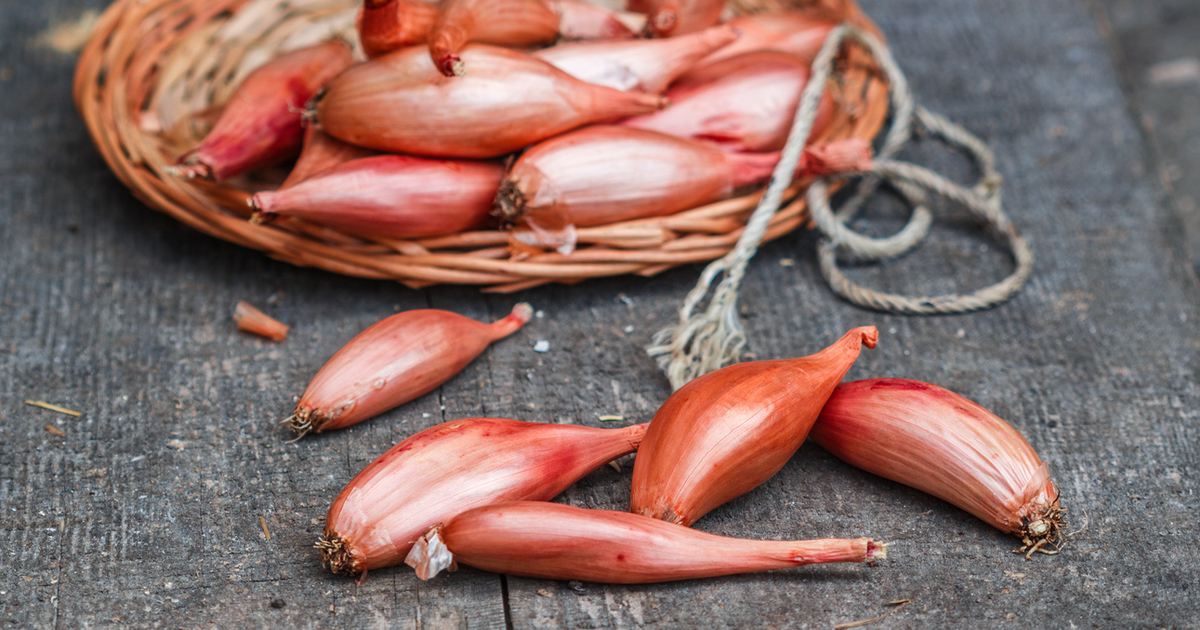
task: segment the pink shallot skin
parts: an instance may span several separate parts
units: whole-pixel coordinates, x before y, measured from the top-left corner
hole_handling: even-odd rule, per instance
[[[782,149],[791,130],[802,93],[810,75],[808,64],[786,53],[764,51],[747,53],[718,62],[684,75],[664,94],[673,105],[660,111],[623,120],[622,125],[655,131],[672,135],[714,142],[727,151],[750,152],[778,151]],[[836,109],[833,101],[827,93],[822,96],[809,138],[819,137],[833,118]]]
[[[409,239],[429,237],[482,228],[489,222],[493,202],[504,173],[504,166],[497,162],[431,159],[396,155],[385,155],[363,158],[343,163],[290,188],[256,193],[249,201],[255,212],[252,222],[264,223],[279,215],[303,219],[361,236]]]
[[[633,37],[637,34],[618,18],[616,13],[607,9],[577,0],[543,0],[546,5],[559,16],[559,37],[568,40],[605,40],[628,39]]]
[[[836,23],[805,11],[784,11],[769,13],[759,13],[739,16],[729,21],[728,25],[737,29],[742,34],[736,42],[709,55],[697,63],[697,67],[703,66],[749,52],[768,50],[788,53],[808,64],[813,60]]]
[[[304,132],[304,137],[301,152],[292,170],[279,188],[288,188],[317,174],[349,161],[374,155],[374,151],[342,142],[323,132],[314,125],[306,125]]]
[[[629,0],[628,10],[648,14],[646,30],[652,37],[661,38],[681,35],[698,31],[717,24],[725,5],[725,0]]]
[[[473,42],[514,47],[521,47],[552,42],[559,34],[559,15],[540,0],[439,0],[439,17],[429,34],[429,54],[440,72],[446,77],[463,76],[467,67],[459,53],[468,42]]]
[[[326,82],[351,64],[351,49],[342,41],[331,41],[290,52],[273,59],[247,76],[230,97],[217,123],[199,146],[180,157],[173,173],[188,179],[199,178],[220,181],[294,156],[300,147],[303,135],[301,118],[306,104]]]
[[[430,32],[438,16],[437,5],[423,0],[365,0],[357,18],[357,29],[364,52],[368,58],[374,58],[392,51],[426,42]]]
[[[677,77],[695,65],[700,59],[738,39],[738,32],[732,26],[717,26],[692,34],[662,39],[643,39],[603,42],[586,42],[563,44],[537,51],[534,55],[580,80],[624,91],[633,90],[650,93],[660,93]]]
[[[879,336],[874,326],[855,328],[818,354],[792,359],[748,362],[731,365],[692,380],[672,394],[653,417],[633,469],[630,512],[687,526],[718,506],[757,487],[779,471],[801,445],[825,403],[858,356],[863,345],[873,349]]]
[[[355,337],[327,361],[308,385],[292,416],[285,421],[300,435],[342,428],[365,420],[425,394],[449,380],[483,352],[493,342],[508,336],[523,326],[532,315],[532,308],[524,302],[516,305],[508,316],[489,325],[448,311],[429,309],[401,312],[374,324]]]
[[[401,564],[415,542],[426,529],[469,509],[501,502],[524,500],[547,501],[594,470],[637,449],[647,425],[608,429],[565,424],[541,424],[494,418],[473,418],[447,422],[424,430],[399,443],[360,472],[341,492],[328,511],[324,535],[318,545],[334,573],[353,576],[368,570]]]
[[[1048,466],[1012,426],[977,403],[939,386],[909,379],[883,378],[843,383],[836,388],[810,433],[814,441],[841,459],[858,468],[936,496],[1004,531],[1023,537],[1028,548],[1038,550],[1057,539],[1061,512],[1058,487],[1050,480]]]
[[[667,103],[658,95],[623,92],[577,80],[545,62],[521,52],[482,44],[471,44],[462,50],[463,59],[472,63],[469,75],[448,80],[435,69],[424,47],[400,50],[352,67],[331,81],[316,108],[317,119],[326,132],[346,142],[388,152],[440,157],[489,158],[512,152],[549,137],[589,123],[652,112]]]
[[[554,503],[528,502],[499,503],[462,512],[429,532],[409,556],[422,580],[432,578],[441,568],[417,561],[423,546],[436,536],[457,562],[490,571],[512,575],[548,579],[632,584],[684,580],[788,568],[818,563],[859,562],[886,557],[886,545],[869,539],[823,539],[799,541],[751,540],[719,536],[627,512],[587,509]]]

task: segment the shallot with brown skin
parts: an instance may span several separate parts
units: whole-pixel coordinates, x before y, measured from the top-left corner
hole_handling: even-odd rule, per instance
[[[554,503],[528,501],[496,504],[465,511],[432,528],[416,543],[406,560],[424,580],[459,562],[488,571],[535,578],[631,584],[693,579],[796,567],[810,564],[865,561],[886,558],[886,544],[869,539],[825,539],[794,541],[735,539],[711,534],[627,512],[592,510]]]
[[[369,59],[403,48],[425,43],[438,16],[437,5],[423,0],[365,0],[357,18],[357,29],[364,52]]]
[[[441,157],[490,158],[512,152],[546,138],[589,123],[646,113],[666,105],[658,95],[624,92],[583,82],[526,53],[473,43],[462,51],[463,59],[472,63],[470,75],[448,80],[435,69],[425,48],[416,47],[397,51],[348,69],[330,82],[316,109],[316,118],[327,133],[342,140],[381,151]]]
[[[664,95],[673,103],[669,108],[621,121],[622,125],[715,143],[728,151],[751,152],[778,151],[782,149],[791,130],[802,93],[810,74],[808,64],[786,53],[765,51],[747,53],[715,63],[682,76]],[[818,137],[833,118],[835,107],[827,92],[820,101],[810,137]]]
[[[251,221],[264,224],[277,216],[301,218],[357,235],[405,239],[422,238],[482,228],[488,223],[493,201],[504,173],[504,166],[497,162],[431,159],[396,155],[386,155],[357,159],[334,167],[289,188],[256,193],[248,200],[255,213]]]
[[[630,511],[686,526],[718,506],[757,487],[779,471],[804,441],[823,405],[859,355],[862,345],[873,349],[879,336],[874,326],[855,328],[818,354],[792,359],[748,362],[731,365],[692,380],[672,394],[654,416],[633,469]]]
[[[559,35],[559,16],[546,4],[539,0],[440,0],[439,15],[429,35],[429,55],[443,76],[462,76],[465,72],[465,64],[459,53],[468,42],[473,42],[514,47],[521,47],[551,42]]]
[[[474,418],[447,422],[424,430],[397,444],[358,474],[340,493],[327,514],[324,534],[316,545],[322,551],[324,561],[335,574],[357,576],[369,570],[400,564],[421,534],[428,528],[469,509],[501,502],[525,500],[548,501],[579,479],[607,463],[636,450],[645,431],[645,424],[616,429],[607,429],[565,424],[541,424],[494,418]]]
[[[630,11],[648,14],[646,30],[651,36],[661,38],[681,35],[698,31],[716,24],[719,20],[725,4],[725,0],[629,0],[628,7]]]
[[[738,39],[738,32],[732,26],[718,26],[688,35],[663,39],[642,39],[618,41],[585,42],[562,44],[538,51],[534,55],[580,80],[624,91],[634,90],[650,93],[660,93],[677,77],[696,64],[698,60]]]
[[[342,41],[331,41],[287,53],[273,59],[247,76],[230,97],[216,125],[197,147],[183,155],[171,172],[187,179],[199,178],[220,181],[294,156],[300,147],[303,134],[301,118],[305,105],[327,81],[351,64],[351,49]]]
[[[438,387],[463,369],[493,342],[508,336],[523,326],[532,315],[532,308],[524,302],[516,305],[508,316],[489,325],[448,311],[429,309],[401,312],[374,324],[355,337],[327,361],[308,385],[293,414],[285,422],[300,436],[349,426],[412,400]]]
[[[1057,485],[1050,479],[1048,467],[1029,444],[1011,425],[975,402],[936,385],[908,379],[882,378],[839,384],[810,432],[815,442],[853,466],[941,498],[1005,532],[1021,537],[1027,560],[1036,552],[1058,553],[1045,548],[1059,542],[1063,514]]]

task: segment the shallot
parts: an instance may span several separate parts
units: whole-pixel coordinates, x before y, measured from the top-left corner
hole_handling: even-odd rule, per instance
[[[630,508],[632,512],[687,526],[714,508],[757,487],[779,471],[804,441],[823,405],[859,355],[862,344],[873,349],[879,336],[874,326],[850,329],[840,340],[815,355],[792,359],[748,362],[731,365],[692,380],[672,394],[653,417],[633,469]]]
[[[630,11],[648,14],[646,31],[654,37],[668,37],[691,33],[716,24],[719,20],[725,4],[725,0],[629,0],[628,7]]]
[[[247,76],[230,97],[217,123],[199,146],[184,154],[171,172],[188,179],[201,178],[219,181],[294,156],[300,147],[303,134],[301,118],[305,105],[329,79],[351,64],[351,49],[342,41],[329,41],[324,43],[290,52],[273,59]]]
[[[369,59],[403,48],[425,43],[438,16],[437,5],[423,0],[365,0],[357,19],[357,29],[364,52]]]
[[[374,155],[374,151],[342,142],[323,132],[314,125],[307,125],[305,129],[303,143],[300,155],[288,176],[279,188],[287,188],[340,164],[353,160]]]
[[[645,583],[702,578],[834,562],[860,562],[886,558],[886,544],[865,538],[792,541],[742,539],[719,536],[627,512],[588,509],[547,502],[522,501],[496,504],[464,511],[427,531],[413,548],[404,562],[417,569],[418,578],[429,579],[458,561],[485,570],[520,576],[559,580],[577,580],[610,583]]]
[[[716,26],[696,33],[664,39],[644,39],[602,42],[583,42],[558,45],[538,51],[534,55],[580,80],[624,91],[634,90],[651,93],[660,93],[677,77],[692,67],[701,59],[738,38],[738,32],[731,26]]]
[[[438,70],[445,76],[462,76],[465,72],[464,60],[458,54],[468,42],[473,42],[518,47],[550,42],[557,37],[559,29],[559,16],[546,4],[539,0],[440,0],[439,15],[429,35],[429,53]]]
[[[664,94],[672,103],[670,108],[621,121],[623,125],[684,137],[714,142],[726,150],[757,152],[782,150],[791,129],[802,93],[810,74],[808,64],[786,53],[764,51],[748,53],[720,61],[683,76]],[[835,107],[827,92],[820,101],[810,138],[820,135],[834,116]]]
[[[330,82],[324,96],[316,106],[316,116],[325,132],[348,142],[382,151],[444,157],[489,158],[512,152],[538,141],[588,123],[647,113],[664,106],[665,101],[656,95],[620,91],[579,81],[545,62],[517,51],[474,43],[462,51],[463,59],[471,62],[471,74],[451,80],[441,76],[423,48],[415,47],[397,51],[348,69]]]
[[[293,414],[285,422],[300,436],[349,426],[419,397],[446,382],[484,351],[490,343],[508,336],[523,326],[532,315],[532,309],[527,303],[518,303],[508,316],[489,325],[448,311],[429,309],[401,312],[374,324],[355,337],[328,360],[308,385]]]
[[[606,429],[564,424],[541,424],[494,418],[473,418],[448,422],[423,430],[396,445],[369,465],[343,489],[328,511],[324,534],[316,546],[323,551],[324,561],[335,574],[355,576],[372,569],[400,564],[425,529],[472,508],[499,502],[523,500],[548,501],[580,478],[609,462],[636,450],[645,431],[645,424],[616,429]]]
[[[737,29],[742,34],[736,42],[709,55],[696,65],[701,66],[749,52],[764,50],[772,50],[788,53],[807,63],[811,62],[823,44],[827,36],[837,23],[807,11],[783,11],[779,12],[757,13],[739,16],[729,21],[728,25]]]
[[[289,188],[256,193],[248,201],[255,211],[252,221],[262,224],[279,215],[301,218],[357,235],[407,239],[428,237],[482,228],[489,220],[493,201],[504,173],[504,166],[496,162],[432,159],[395,155],[385,155],[363,158],[343,163]]]
[[[1059,489],[1049,476],[1049,469],[1030,445],[1011,425],[975,402],[936,385],[908,379],[884,378],[843,383],[836,388],[812,429],[811,436],[821,446],[853,466],[941,498],[1005,532],[1021,537],[1027,560],[1034,552],[1055,553],[1044,548],[1058,542],[1064,509],[1059,506]]]
[[[640,24],[637,30],[644,26],[645,18],[637,14],[613,11],[578,0],[544,0],[545,4],[559,16],[559,37],[568,40],[602,40],[625,39],[635,37],[635,29],[631,29],[628,23]]]

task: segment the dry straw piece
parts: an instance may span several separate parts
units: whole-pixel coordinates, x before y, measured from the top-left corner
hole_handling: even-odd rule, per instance
[[[355,42],[354,17],[361,0],[117,0],[103,15],[79,62],[74,85],[75,101],[98,148],[116,175],[145,203],[206,234],[264,251],[276,259],[352,276],[396,280],[414,288],[443,283],[485,285],[490,292],[512,292],[550,282],[572,283],[593,277],[633,274],[651,276],[677,265],[715,260],[732,251],[762,194],[761,190],[673,215],[579,229],[579,249],[572,254],[515,252],[505,231],[475,231],[417,240],[368,240],[292,218],[258,226],[249,222],[248,196],[267,184],[244,177],[220,184],[179,179],[166,172],[176,158],[204,137],[218,109],[246,75],[275,55],[337,36]],[[852,45],[841,54],[828,86],[838,104],[836,118],[815,142],[855,137],[870,140],[878,133],[888,113],[888,87],[867,51]],[[729,0],[730,9],[744,13],[796,7],[879,32],[850,0]],[[788,189],[783,207],[770,221],[763,240],[775,239],[809,222],[802,181]]]

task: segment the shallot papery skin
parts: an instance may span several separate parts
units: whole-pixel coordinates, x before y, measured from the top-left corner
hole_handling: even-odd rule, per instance
[[[287,188],[329,169],[349,161],[374,155],[374,151],[343,142],[323,132],[314,125],[306,125],[301,152],[288,176],[279,188]]]
[[[1058,540],[1063,509],[1059,505],[1059,489],[1049,477],[1049,468],[1013,426],[975,402],[936,385],[908,379],[882,378],[840,384],[823,409],[810,434],[813,440],[842,460],[858,468],[941,498],[1003,531],[1022,537],[1027,556]]]
[[[256,193],[248,201],[255,211],[252,221],[262,223],[280,215],[300,218],[362,236],[409,239],[435,236],[482,228],[488,223],[494,199],[505,171],[504,166],[497,162],[433,159],[394,155],[385,155],[357,159],[327,170],[292,187]]]
[[[521,47],[554,41],[559,31],[559,15],[541,0],[442,0],[439,4],[439,16],[429,35],[429,54],[440,72],[448,77],[465,75],[466,63],[458,53],[469,42],[474,42],[514,47]]]
[[[886,544],[868,539],[823,539],[799,541],[751,540],[719,536],[627,512],[587,509],[554,503],[525,501],[490,505],[465,511],[426,532],[405,561],[416,569],[419,578],[428,579],[457,562],[490,571],[525,577],[610,583],[648,583],[702,578],[834,562],[862,562],[886,557]]]
[[[509,153],[584,124],[646,113],[664,106],[666,101],[656,95],[620,91],[583,82],[526,53],[474,43],[462,51],[463,59],[472,63],[469,75],[448,80],[435,69],[425,49],[416,47],[398,51],[352,67],[331,81],[316,108],[316,116],[325,132],[350,143],[387,152],[443,157],[488,158]]]
[[[559,37],[568,40],[607,40],[632,38],[637,34],[618,17],[617,12],[576,0],[544,0],[546,5],[559,16]]]
[[[437,5],[423,0],[365,0],[357,18],[357,29],[365,55],[370,59],[392,51],[426,42],[438,15]]]
[[[624,91],[634,90],[650,93],[660,93],[677,77],[695,65],[699,59],[739,38],[737,31],[732,26],[718,26],[684,36],[661,39],[645,39],[562,44],[537,51],[534,55],[580,80]]]
[[[351,64],[351,49],[342,41],[331,41],[290,52],[273,59],[247,76],[230,97],[217,123],[199,146],[180,157],[173,173],[188,179],[199,178],[220,181],[294,156],[301,146],[303,131],[301,118],[306,104],[326,82]]]
[[[792,127],[801,96],[810,74],[808,64],[786,53],[764,51],[748,53],[721,61],[685,75],[664,94],[673,104],[666,109],[622,121],[622,125],[661,132],[671,135],[710,141],[729,151],[760,152],[782,150]],[[819,136],[836,113],[833,101],[827,93],[821,99],[810,137]]]
[[[725,0],[629,0],[628,10],[648,14],[646,30],[652,37],[665,37],[676,36],[694,32],[717,24],[725,5]]]
[[[300,435],[347,427],[410,401],[438,387],[463,369],[493,342],[508,336],[523,326],[532,315],[531,306],[521,302],[503,319],[487,324],[450,312],[436,309],[423,309],[398,313],[372,325],[355,337],[329,359],[309,383],[294,412],[285,422]]]
[[[873,349],[879,336],[874,326],[850,329],[841,339],[817,354],[793,359],[756,361],[731,365],[692,380],[671,395],[654,416],[633,469],[630,511],[681,525],[690,525],[714,508],[757,487],[778,472],[803,443],[823,405],[859,355],[862,344]]]
[[[247,302],[241,300],[235,307],[234,318],[236,326],[239,330],[264,337],[278,342],[286,340],[289,327],[270,317]]]
[[[739,16],[726,23],[741,33],[737,41],[710,54],[696,65],[701,66],[753,51],[770,50],[788,53],[807,63],[811,63],[836,23],[804,11],[784,11],[780,12],[760,13]]]
[[[469,509],[500,502],[524,500],[548,501],[580,478],[609,462],[636,450],[645,431],[645,424],[616,429],[607,429],[565,424],[541,424],[494,418],[473,418],[447,422],[424,430],[399,443],[360,472],[340,493],[327,514],[325,532],[316,546],[323,551],[324,561],[335,574],[355,576],[368,570],[400,564],[424,530]]]

